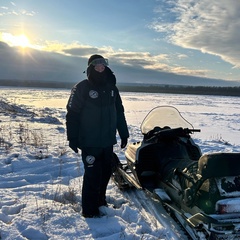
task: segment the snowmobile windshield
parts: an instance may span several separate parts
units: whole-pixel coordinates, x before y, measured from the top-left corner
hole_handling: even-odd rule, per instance
[[[159,127],[161,128],[165,127],[176,128],[180,128],[178,127],[193,129],[193,126],[186,120],[182,117],[180,113],[175,107],[169,106],[160,106],[151,110],[148,114],[143,121],[141,125],[141,131],[143,134],[147,134],[151,129],[152,131],[155,127]]]

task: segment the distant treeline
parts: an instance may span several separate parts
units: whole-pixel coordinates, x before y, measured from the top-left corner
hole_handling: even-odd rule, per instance
[[[214,95],[231,96],[235,96],[240,97],[240,87],[222,87],[214,86],[216,87],[204,86],[190,86],[178,85],[180,86],[172,85],[168,85],[146,84],[124,84],[122,83],[118,85],[119,90],[124,92],[136,92],[159,93],[164,93],[183,94],[206,95]],[[19,80],[0,80],[0,86],[28,87],[35,88],[33,87],[40,88],[64,88],[68,89],[72,88],[75,83],[71,82],[49,82],[41,81]]]
[[[68,88],[68,89],[72,87],[76,83],[68,82],[54,82],[30,80],[6,80],[0,79],[0,86],[11,86],[18,87],[41,88]]]
[[[213,95],[232,96],[236,96],[240,97],[240,87],[220,87],[200,86],[187,86],[159,85],[152,85],[146,86],[148,85],[131,86],[127,86],[121,85],[118,87],[120,91],[137,92],[161,93],[184,94],[205,95]]]

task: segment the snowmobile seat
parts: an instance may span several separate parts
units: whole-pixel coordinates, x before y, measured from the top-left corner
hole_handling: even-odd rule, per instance
[[[214,153],[212,154],[207,154],[200,157],[198,164],[198,174],[200,174],[201,175],[203,179],[214,178],[228,176],[236,176],[240,175],[240,153]]]
[[[139,180],[141,184],[144,188],[152,189],[156,188],[157,184],[157,180],[159,177],[159,163],[161,159],[161,154],[164,150],[163,146],[156,143],[157,144],[152,144],[146,145],[142,148],[139,150],[135,164],[136,170]]]
[[[159,160],[159,151],[161,154],[161,147],[157,144],[151,144],[141,149],[139,153],[138,158],[136,161],[136,169],[139,175],[153,175],[157,172],[158,168],[158,164],[157,164]]]

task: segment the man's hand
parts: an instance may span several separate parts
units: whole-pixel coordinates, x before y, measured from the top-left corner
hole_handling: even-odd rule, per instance
[[[128,142],[128,139],[126,138],[122,139],[121,140],[121,148],[125,148]]]

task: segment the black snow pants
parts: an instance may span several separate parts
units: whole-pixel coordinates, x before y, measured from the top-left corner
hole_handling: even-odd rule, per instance
[[[82,148],[82,158],[84,165],[84,170],[85,170],[83,179],[82,196],[82,214],[87,215],[99,215],[99,206],[106,205],[106,191],[109,180],[111,176],[112,170],[113,146],[105,148],[101,148],[91,147]]]

